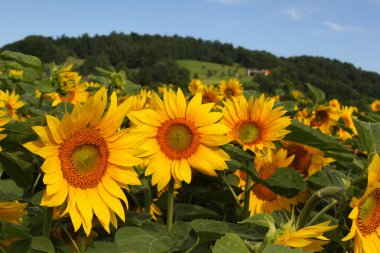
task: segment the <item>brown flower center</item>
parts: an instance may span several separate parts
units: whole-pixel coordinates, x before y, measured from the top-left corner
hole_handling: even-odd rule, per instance
[[[81,188],[83,189],[96,187],[100,182],[107,169],[109,153],[107,144],[103,137],[100,134],[98,130],[90,128],[84,128],[70,135],[59,147],[59,155],[63,176],[69,184],[77,188]]]
[[[177,159],[175,160],[185,159],[189,157],[197,151],[200,144],[200,137],[196,127],[192,121],[189,121],[184,118],[178,118],[174,119],[169,119],[159,127],[157,135],[157,141],[165,155],[171,159]]]
[[[369,235],[376,232],[380,225],[380,188],[376,188],[368,197],[363,200],[359,202],[358,209],[359,207],[359,212],[358,217],[356,222],[359,229],[363,235]]]

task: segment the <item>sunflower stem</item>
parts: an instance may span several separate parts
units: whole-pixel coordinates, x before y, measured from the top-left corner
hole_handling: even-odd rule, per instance
[[[222,178],[224,182],[227,186],[229,190],[234,198],[238,206],[242,209],[243,207],[240,202],[238,197],[231,186],[228,182],[225,177],[225,174],[223,174]]]
[[[54,208],[55,207],[47,207],[46,213],[44,221],[43,230],[43,236],[50,238],[51,229],[53,216]]]
[[[168,196],[167,216],[167,231],[170,231],[172,228],[173,219],[174,201],[174,181],[172,178],[169,183]]]
[[[249,217],[249,213],[250,195],[250,187],[252,180],[250,175],[248,173],[246,176],[246,182],[244,194],[244,198],[243,213],[242,220],[243,220]]]
[[[333,199],[331,203],[326,206],[313,217],[306,225],[307,226],[305,227],[310,226],[313,224],[324,214],[338,203],[339,202],[335,199]]]
[[[143,191],[144,197],[144,211],[146,214],[150,214],[152,201],[151,190],[149,181],[147,179],[146,184],[146,186]]]
[[[62,227],[63,230],[66,234],[73,245],[77,253],[81,253],[80,252],[79,248],[77,244],[73,238],[67,230],[65,226]]]
[[[326,187],[319,190],[314,193],[309,199],[306,203],[301,212],[298,218],[297,225],[296,224],[297,229],[300,229],[304,227],[310,214],[312,211],[317,205],[320,200],[327,197],[335,198],[335,199],[339,197],[342,192],[344,192],[344,188],[333,186],[329,187]]]

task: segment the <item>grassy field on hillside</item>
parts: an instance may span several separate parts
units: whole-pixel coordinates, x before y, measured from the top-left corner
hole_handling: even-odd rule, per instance
[[[243,83],[247,83],[252,82],[252,78],[246,75],[246,68],[236,65],[231,66],[213,63],[194,60],[182,59],[184,60],[178,60],[176,61],[178,65],[187,69],[190,71],[190,78],[196,78],[201,80],[204,84],[218,83],[222,80],[233,78],[237,78]]]

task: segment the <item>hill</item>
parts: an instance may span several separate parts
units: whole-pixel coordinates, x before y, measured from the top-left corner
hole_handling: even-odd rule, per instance
[[[31,36],[3,47],[2,50],[8,49],[28,54],[35,55],[45,62],[63,63],[68,59],[83,59],[79,70],[84,74],[89,73],[97,66],[104,68],[112,67],[125,70],[130,78],[135,82],[146,84],[157,82],[174,83],[185,86],[190,79],[196,75],[207,82],[213,82],[230,75],[229,71],[239,69],[235,74],[240,75],[242,82],[254,82],[259,83],[264,91],[271,92],[289,80],[302,90],[303,84],[308,82],[324,90],[329,98],[338,98],[347,104],[353,104],[358,105],[366,103],[372,99],[380,97],[380,77],[378,73],[365,71],[357,68],[352,64],[321,57],[302,56],[285,58],[276,56],[268,52],[251,50],[216,41],[209,41],[187,37],[151,35],[125,34],[113,32],[109,35],[91,37],[86,34],[76,38],[64,36],[56,38],[37,36]],[[258,74],[253,77],[245,76],[246,69],[269,69],[272,73],[267,76]],[[224,72],[215,75],[211,72],[215,69],[225,68]]]

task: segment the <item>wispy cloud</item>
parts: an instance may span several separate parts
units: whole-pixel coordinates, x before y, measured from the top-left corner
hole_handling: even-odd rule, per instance
[[[290,19],[294,20],[298,20],[304,17],[305,15],[300,12],[301,11],[297,9],[293,7],[293,8],[283,10],[282,13],[289,17]]]
[[[205,0],[208,2],[213,2],[223,4],[230,4],[228,5],[240,4],[244,2],[244,0]]]
[[[337,22],[327,21],[323,23],[329,30],[337,32],[345,32],[349,31],[358,32],[363,32],[363,30],[357,27],[344,25],[336,23]]]

